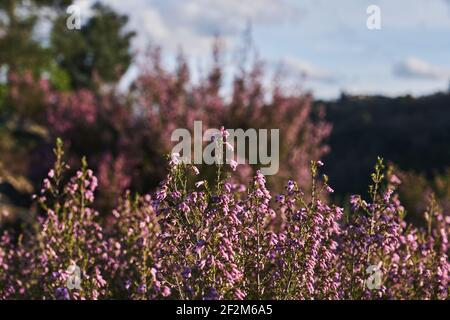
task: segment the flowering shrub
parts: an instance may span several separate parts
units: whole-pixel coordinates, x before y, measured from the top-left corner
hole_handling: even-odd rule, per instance
[[[370,189],[370,202],[357,195],[351,198],[352,212],[344,214],[343,209],[328,203],[326,194],[332,192],[327,176],[319,175],[323,162],[312,160],[310,172],[310,194],[306,195],[295,181],[289,180],[283,193],[273,196],[266,186],[266,178],[258,171],[248,186],[230,183],[222,164],[216,166],[217,177],[214,183],[198,179],[200,172],[196,167],[182,162],[173,154],[167,175],[154,195],[134,196],[127,192],[110,218],[102,218],[92,207],[97,180],[84,161],[81,170],[66,182],[62,143],[58,140],[55,152],[57,162],[44,181],[42,190],[36,198],[44,211],[35,227],[18,236],[6,230],[0,239],[0,298],[69,299],[370,299],[448,299],[448,234],[450,223],[432,202],[425,215],[427,229],[419,229],[404,222],[404,211],[395,192],[399,179],[385,168],[381,159],[377,162]],[[70,266],[78,266],[81,270],[79,287],[71,289],[66,285],[72,276]],[[375,267],[380,278],[376,282],[368,267]]]
[[[116,91],[93,92],[85,89],[71,92],[55,92],[47,95],[46,124],[50,137],[61,137],[70,148],[68,163],[73,164],[79,161],[83,155],[88,156],[92,166],[98,174],[100,191],[99,193],[101,208],[110,208],[127,188],[144,193],[154,189],[166,174],[163,154],[169,154],[175,143],[170,140],[174,129],[183,128],[193,132],[194,121],[202,121],[203,130],[224,125],[230,129],[282,129],[280,139],[284,140],[280,152],[280,170],[277,176],[270,177],[270,186],[282,191],[282,185],[289,176],[298,179],[306,187],[309,183],[308,167],[310,159],[320,159],[328,150],[325,141],[331,130],[331,125],[325,121],[323,110],[313,108],[312,96],[302,92],[288,94],[282,90],[282,83],[275,81],[273,90],[264,86],[264,69],[261,63],[257,62],[236,72],[229,96],[222,93],[228,88],[224,81],[224,67],[220,63],[220,49],[216,47],[214,64],[205,76],[196,81],[190,78],[190,67],[183,57],[179,58],[176,70],[171,70],[164,66],[159,48],[152,49],[140,68],[140,75],[133,83],[128,94],[124,96]],[[256,170],[249,167],[240,169],[235,176],[237,181],[249,181]],[[214,172],[206,167],[201,169],[208,178],[214,176]],[[86,136],[95,136],[96,139],[86,140]]]

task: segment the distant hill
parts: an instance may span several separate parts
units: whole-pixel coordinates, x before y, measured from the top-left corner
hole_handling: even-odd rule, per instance
[[[333,130],[328,142],[332,150],[325,160],[331,183],[334,187],[338,196],[342,196],[366,191],[369,180],[369,175],[378,155],[383,156],[385,160],[393,162],[403,170],[414,171],[430,177],[434,174],[444,172],[446,168],[450,167],[450,94],[444,93],[434,94],[417,98],[409,96],[393,98],[381,96],[353,96],[343,95],[337,101],[316,101],[326,107],[327,118],[333,125]]]

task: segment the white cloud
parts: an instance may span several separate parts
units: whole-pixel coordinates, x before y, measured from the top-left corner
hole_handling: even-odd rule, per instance
[[[310,80],[324,82],[332,82],[336,81],[336,80],[332,73],[320,67],[315,65],[310,62],[297,58],[291,57],[287,57],[282,60],[282,64],[287,70],[290,74],[299,75],[306,80]]]
[[[190,54],[199,55],[209,54],[213,38],[217,35],[221,36],[225,43],[235,40],[236,36],[244,31],[249,20],[254,24],[272,25],[285,23],[289,21],[295,21],[299,14],[298,8],[286,0],[262,0],[254,1],[232,0],[187,0],[183,1],[171,0],[156,0],[152,1],[146,0],[110,0],[105,2],[117,10],[130,16],[130,28],[138,32],[137,46],[142,47],[151,41],[169,50],[175,50],[180,47]]]
[[[280,24],[297,17],[299,13],[298,9],[285,1],[275,0],[241,1],[243,0],[188,0],[176,5],[176,16],[171,19],[175,19],[178,24],[181,20],[184,25],[190,26],[196,33],[201,34],[205,33],[210,35],[211,32],[218,32],[224,36],[233,35],[240,32],[249,19],[254,23],[271,24]]]
[[[393,70],[395,75],[401,77],[406,78],[429,79],[433,80],[450,79],[450,70],[444,68],[440,66],[434,65],[430,63],[420,59],[416,57],[407,57],[402,61],[396,64]]]

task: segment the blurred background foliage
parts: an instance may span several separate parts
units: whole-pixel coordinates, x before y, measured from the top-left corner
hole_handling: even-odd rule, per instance
[[[194,120],[202,120],[204,129],[223,125],[227,128],[281,128],[281,166],[279,175],[269,179],[272,188],[280,190],[288,178],[295,178],[306,188],[308,184],[309,159],[324,159],[331,184],[335,189],[334,197],[343,204],[352,193],[365,193],[370,171],[377,156],[381,155],[395,166],[404,182],[400,190],[404,204],[413,220],[416,213],[422,212],[430,193],[434,192],[445,209],[449,210],[450,188],[450,121],[450,94],[443,93],[417,98],[410,97],[352,96],[344,94],[335,101],[314,101],[313,96],[303,92],[284,94],[282,80],[276,80],[270,90],[263,86],[264,64],[257,57],[239,65],[233,79],[231,94],[226,98],[221,92],[224,86],[222,50],[219,40],[213,44],[211,68],[198,82],[192,80],[190,67],[180,52],[175,70],[167,69],[161,61],[163,53],[158,47],[151,47],[140,63],[140,74],[126,93],[117,91],[118,82],[136,58],[131,49],[131,43],[135,33],[127,29],[128,18],[101,4],[94,4],[92,15],[79,30],[67,30],[66,25],[68,0],[1,0],[0,9],[0,212],[11,221],[23,217],[32,206],[31,195],[39,190],[41,181],[53,161],[51,150],[56,137],[61,136],[68,147],[69,163],[76,165],[85,154],[100,180],[99,206],[109,209],[115,205],[119,195],[127,189],[144,193],[153,190],[165,176],[165,155],[171,150],[170,134],[175,127],[192,129]],[[255,169],[244,165],[240,168],[237,180],[245,181]],[[49,36],[44,38],[39,34],[43,24],[50,26]]]
[[[408,212],[417,213],[425,209],[431,192],[435,193],[440,203],[448,213],[450,196],[449,190],[450,174],[449,168],[450,160],[450,93],[437,93],[433,95],[414,98],[410,96],[392,98],[380,96],[350,96],[343,93],[337,101],[317,101],[316,103],[326,105],[327,120],[333,124],[333,130],[328,141],[331,151],[326,157],[330,179],[335,187],[337,197],[343,199],[354,193],[364,193],[373,160],[378,155],[382,155],[394,165],[403,182],[400,187],[401,199]]]

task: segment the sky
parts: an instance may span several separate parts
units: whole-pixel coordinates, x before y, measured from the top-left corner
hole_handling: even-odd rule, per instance
[[[243,0],[102,0],[107,4],[130,17],[129,28],[135,30],[138,34],[133,44],[134,49],[143,49],[150,43],[161,45],[169,64],[181,47],[191,63],[201,66],[211,61],[211,46],[216,35],[220,35],[228,56],[226,63],[232,64],[236,57],[235,53],[243,44],[244,35],[250,24],[253,43],[270,74],[282,66],[288,78],[321,99],[334,99],[344,92],[351,94],[382,94],[392,96],[409,94],[417,96],[448,90],[450,81],[450,0]],[[366,23],[369,16],[367,9],[371,4],[380,7],[380,29],[369,30]],[[79,0],[74,2],[81,7],[81,14],[89,14],[89,6],[95,1],[89,0]],[[137,67],[132,66],[124,78],[123,83],[129,82],[138,72]]]

